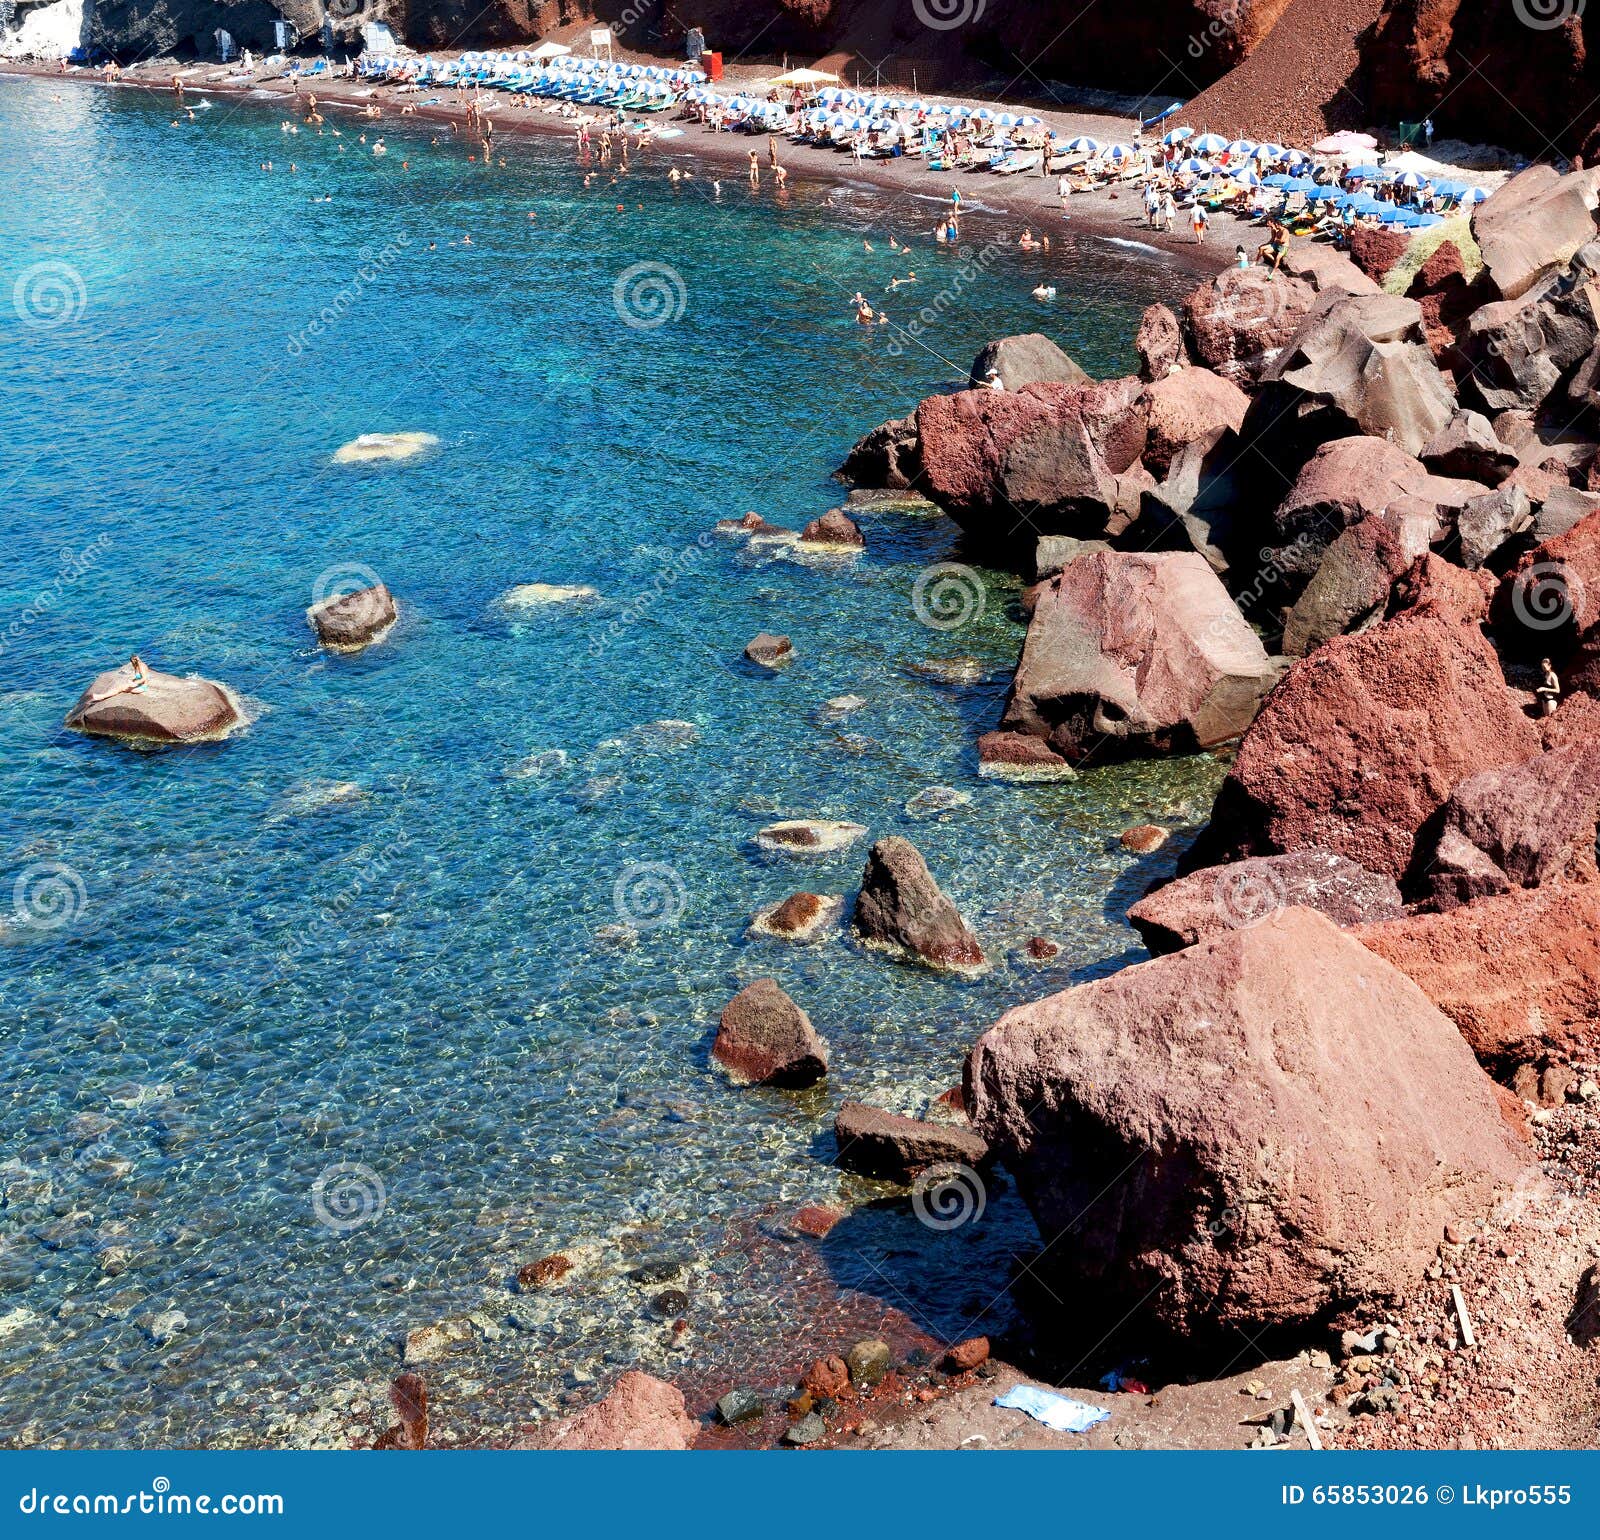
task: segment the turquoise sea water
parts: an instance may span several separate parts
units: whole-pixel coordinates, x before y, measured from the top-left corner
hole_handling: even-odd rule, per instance
[[[482,1319],[430,1383],[452,1437],[488,1437],[589,1393],[628,1362],[713,1383],[749,1366],[813,1305],[752,1260],[751,1243],[800,1204],[887,1196],[831,1168],[831,1114],[846,1096],[914,1112],[958,1078],[965,1047],[1005,1006],[1123,960],[1135,942],[1119,915],[1155,870],[1114,845],[1129,822],[1200,818],[1217,771],[1209,762],[1101,771],[1051,789],[980,782],[971,741],[994,722],[1021,636],[1015,580],[980,572],[983,615],[949,631],[922,624],[912,600],[922,573],[961,554],[945,519],[869,511],[863,558],[806,563],[707,534],[747,508],[795,527],[843,498],[829,474],[859,432],[948,383],[986,338],[1042,324],[1028,292],[1048,270],[1063,296],[1043,324],[1094,373],[1125,371],[1139,310],[1180,283],[1160,263],[1087,238],[972,268],[920,239],[910,260],[886,250],[933,206],[800,181],[782,206],[733,179],[670,186],[661,154],[586,189],[564,140],[505,143],[502,169],[390,120],[380,159],[332,112],[342,137],[284,134],[273,108],[222,100],[182,127],[147,93],[0,81],[0,659],[0,1200],[0,1372],[8,1442],[173,1444],[339,1439],[398,1365],[406,1331],[471,1311]],[[866,848],[807,862],[760,855],[753,834],[779,816],[838,816],[916,840],[998,964],[978,982],[946,980],[834,943],[799,951],[745,937],[749,915],[797,888],[852,893]],[[896,1198],[831,1245],[830,1282],[878,1292],[933,1333],[1002,1322],[1004,1267],[1028,1226],[1002,1178],[981,1222],[931,1233]],[[154,667],[223,679],[248,705],[250,729],[225,745],[144,754],[62,732],[61,717],[91,677],[137,650]],[[801,1096],[734,1088],[706,1061],[718,1011],[743,981],[777,975],[833,1045],[827,1088]],[[314,590],[377,572],[404,607],[391,638],[357,659],[319,653],[303,620]],[[915,339],[853,325],[847,299],[913,267],[941,301]],[[588,1283],[534,1302],[505,1292],[520,1263],[585,1243],[598,1248]],[[408,464],[334,465],[333,450],[368,431],[428,432],[439,444]],[[691,1333],[675,1338],[626,1264],[684,1282]],[[789,633],[799,660],[772,678],[739,659],[760,629]],[[595,600],[517,611],[501,596],[527,582],[593,587]],[[1064,943],[1060,968],[1024,968],[1014,951],[1035,932]],[[943,818],[915,818],[907,800],[941,785],[970,797]],[[818,708],[848,692],[866,705],[836,722]],[[957,658],[953,684],[921,667]]]

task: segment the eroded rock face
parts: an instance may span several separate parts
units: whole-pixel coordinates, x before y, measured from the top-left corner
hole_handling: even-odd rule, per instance
[[[742,1082],[794,1089],[814,1085],[827,1074],[827,1047],[806,1014],[772,978],[761,978],[742,989],[724,1009],[711,1054]]]
[[[1453,1026],[1398,969],[1374,966],[1372,954],[1318,913],[1293,907],[1253,926],[1011,1011],[978,1042],[967,1064],[966,1093],[975,1126],[1015,1175],[1039,1224],[1055,1291],[1125,1316],[1131,1303],[1144,1319],[1187,1339],[1315,1322],[1349,1300],[1400,1293],[1420,1280],[1445,1226],[1477,1217],[1522,1168],[1491,1086]]]
[[[908,1183],[924,1172],[941,1165],[961,1165],[976,1169],[986,1163],[990,1153],[984,1140],[963,1124],[915,1120],[860,1103],[846,1102],[835,1119],[836,1163],[847,1169],[882,1180]]]
[[[1505,684],[1495,652],[1477,629],[1435,617],[1403,614],[1358,636],[1337,637],[1292,666],[1246,734],[1214,808],[1211,825],[1193,852],[1193,865],[1314,848],[1327,850],[1398,881],[1411,866],[1418,833],[1460,783],[1476,773],[1526,760],[1539,749],[1538,731]]]
[[[601,1401],[579,1413],[538,1431],[520,1446],[553,1450],[687,1450],[698,1433],[698,1425],[688,1414],[682,1394],[674,1386],[640,1371],[630,1370],[621,1375],[611,1392]]]
[[[1594,1054],[1600,1017],[1600,888],[1592,884],[1562,883],[1486,897],[1444,913],[1417,915],[1359,928],[1352,933],[1367,947],[1413,979],[1427,997],[1452,1020],[1483,1063],[1500,1073],[1545,1054]]]
[[[1520,763],[1482,772],[1458,784],[1438,816],[1437,832],[1427,849],[1419,848],[1413,884],[1438,907],[1447,908],[1518,887],[1535,887],[1563,879],[1590,880],[1596,876],[1596,827],[1600,820],[1600,745],[1578,744],[1541,753]]]
[[[1431,552],[1419,559],[1394,586],[1390,598],[1389,617],[1404,614],[1435,618],[1453,624],[1480,625],[1487,620],[1494,584],[1489,574],[1466,571]]]
[[[1580,249],[1596,238],[1595,213],[1599,180],[1593,171],[1563,175],[1547,164],[1535,164],[1513,178],[1473,212],[1472,229],[1491,281],[1504,300],[1518,300],[1542,278],[1564,267]]]
[[[235,697],[221,684],[194,676],[181,677],[146,668],[144,688],[138,692],[132,688],[135,676],[130,664],[98,675],[66,716],[65,727],[91,735],[154,743],[183,743],[224,738],[243,722]]]
[[[920,470],[919,445],[914,418],[909,416],[882,424],[865,434],[851,450],[840,473],[855,486],[874,489],[903,490],[912,486]]]
[[[1187,368],[1151,383],[1144,391],[1148,436],[1144,457],[1147,468],[1157,476],[1165,475],[1177,453],[1186,445],[1209,436],[1221,429],[1240,429],[1250,402],[1239,386],[1205,368]]]
[[[1143,755],[1190,752],[1232,740],[1249,724],[1278,670],[1204,558],[1192,553],[1098,552],[1077,559],[1041,589],[1001,727],[1046,739],[1054,751],[1073,763]]]
[[[1029,384],[1051,382],[1072,385],[1089,382],[1089,376],[1053,341],[1038,332],[1008,337],[986,344],[977,355],[970,372],[969,387],[975,389],[983,387],[991,370],[997,372],[1006,390],[1015,391]]]
[[[1394,879],[1374,873],[1330,851],[1308,849],[1284,855],[1252,858],[1189,873],[1155,891],[1128,910],[1128,918],[1151,952],[1166,953],[1258,924],[1287,907],[1313,909],[1341,928],[1401,917],[1406,911]]]
[[[1421,450],[1420,458],[1429,470],[1442,476],[1497,485],[1517,467],[1517,456],[1500,443],[1489,420],[1480,413],[1464,410],[1456,413]]]
[[[1506,575],[1496,593],[1492,609],[1495,623],[1506,635],[1556,656],[1585,635],[1600,617],[1600,512],[1585,517],[1567,531],[1548,539],[1522,557]]]
[[[982,969],[987,963],[978,940],[936,882],[919,851],[906,839],[893,835],[873,845],[864,870],[853,921],[857,934],[869,945],[881,947],[903,957],[939,969],[968,972]]]
[[[396,604],[387,586],[381,583],[347,594],[333,596],[314,605],[306,612],[308,621],[322,645],[334,651],[349,653],[357,652],[383,639],[398,620]]]
[[[1396,531],[1386,516],[1370,516],[1343,530],[1329,546],[1314,575],[1294,605],[1285,624],[1283,652],[1290,657],[1303,657],[1336,635],[1359,632],[1384,617],[1393,584],[1428,550],[1426,535],[1408,537],[1406,530]]]

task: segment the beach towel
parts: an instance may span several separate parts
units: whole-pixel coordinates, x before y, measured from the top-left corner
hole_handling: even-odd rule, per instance
[[[993,1404],[999,1407],[1021,1410],[1046,1426],[1058,1431],[1082,1433],[1110,1417],[1110,1412],[1040,1388],[1019,1384],[1003,1395],[996,1398]]]

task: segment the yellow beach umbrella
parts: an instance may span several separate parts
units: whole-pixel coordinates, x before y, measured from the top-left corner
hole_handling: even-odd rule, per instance
[[[839,84],[839,77],[834,74],[810,68],[800,68],[788,72],[772,79],[769,84],[775,86],[804,86],[818,84]]]

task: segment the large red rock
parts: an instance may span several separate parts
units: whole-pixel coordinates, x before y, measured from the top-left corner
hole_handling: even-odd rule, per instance
[[[1423,914],[1362,927],[1352,932],[1366,947],[1411,977],[1434,1004],[1452,1019],[1481,1061],[1499,1072],[1550,1053],[1594,1055],[1600,1040],[1600,888],[1593,884],[1561,883],[1484,898],[1441,914]]]
[[[806,1014],[772,978],[759,978],[744,988],[725,1006],[711,1053],[741,1081],[796,1089],[814,1084],[827,1074],[827,1047]]]
[[[839,1166],[877,1179],[909,1183],[925,1171],[944,1165],[962,1165],[975,1169],[986,1164],[990,1153],[984,1140],[964,1123],[913,1119],[862,1103],[846,1102],[835,1119],[836,1162]]]
[[[1148,385],[1143,392],[1148,436],[1144,454],[1145,464],[1156,476],[1164,476],[1180,448],[1225,428],[1236,431],[1241,428],[1250,400],[1236,384],[1204,368],[1186,368]]]
[[[1162,886],[1133,906],[1126,916],[1152,952],[1165,953],[1256,924],[1287,907],[1315,909],[1341,928],[1400,917],[1405,911],[1395,880],[1374,873],[1328,851],[1305,850],[1283,855],[1251,858],[1196,871]]]
[[[639,1370],[625,1371],[605,1399],[547,1429],[539,1429],[521,1447],[561,1450],[687,1450],[698,1432],[698,1425],[687,1413],[684,1397],[674,1386]]]
[[[98,675],[66,716],[65,727],[91,735],[158,743],[180,743],[223,738],[244,722],[236,700],[223,685],[195,676],[181,677],[146,668],[143,690],[133,690],[134,675],[130,664]]]
[[[1276,354],[1293,337],[1317,296],[1311,284],[1287,274],[1274,275],[1262,267],[1231,268],[1191,292],[1183,304],[1184,319],[1195,356],[1206,366],[1236,383],[1257,379]]]
[[[1019,392],[967,391],[924,399],[914,414],[921,470],[917,488],[938,504],[980,543],[1020,562],[1031,553],[1039,534],[1097,535],[1103,531],[1117,504],[1115,476],[1084,422],[1073,387],[1057,384],[1029,385]]]
[[[1350,255],[1358,267],[1380,285],[1386,275],[1405,254],[1410,245],[1410,236],[1392,227],[1378,227],[1358,226],[1350,233]]]
[[[396,604],[386,584],[379,583],[353,592],[333,595],[315,604],[307,610],[307,620],[323,645],[333,651],[344,653],[357,652],[383,639],[396,623],[398,616]]]
[[[1440,619],[1450,623],[1478,625],[1487,621],[1494,582],[1486,573],[1464,570],[1430,551],[1421,557],[1395,584],[1391,594],[1389,616],[1403,614]]]
[[[1231,740],[1243,732],[1278,674],[1260,641],[1203,557],[1189,552],[1143,553],[1106,551],[1081,556],[1041,587],[1001,726],[1047,739],[1052,749],[1073,763],[1143,755],[1190,752]]]
[[[1590,880],[1596,876],[1596,829],[1600,819],[1600,743],[1587,743],[1549,750],[1520,763],[1482,772],[1458,784],[1443,808],[1431,848],[1418,851],[1416,884],[1441,910],[1517,887],[1535,887],[1563,879]]]
[[[1375,437],[1358,435],[1338,438],[1321,446],[1305,464],[1273,515],[1274,541],[1279,547],[1285,571],[1312,571],[1325,548],[1341,530],[1369,517],[1382,515],[1401,502],[1429,505],[1438,510],[1441,519],[1487,489],[1477,483],[1436,476],[1394,443]]]
[[[1436,618],[1402,614],[1358,636],[1338,637],[1291,667],[1245,736],[1217,799],[1210,827],[1193,853],[1195,864],[1311,848],[1329,850],[1399,881],[1411,865],[1418,832],[1461,782],[1480,772],[1527,759],[1539,749],[1538,730],[1505,684],[1495,652],[1477,629]]]
[[[1068,1308],[1084,1300],[1114,1321],[1133,1314],[1186,1338],[1310,1324],[1348,1302],[1403,1292],[1420,1281],[1447,1224],[1475,1223],[1522,1167],[1491,1086],[1453,1025],[1415,986],[1317,913],[1292,907],[1260,923],[1011,1011],[977,1043],[966,1068],[966,1096],[975,1124],[1017,1179],[1045,1239],[1042,1265]]]

